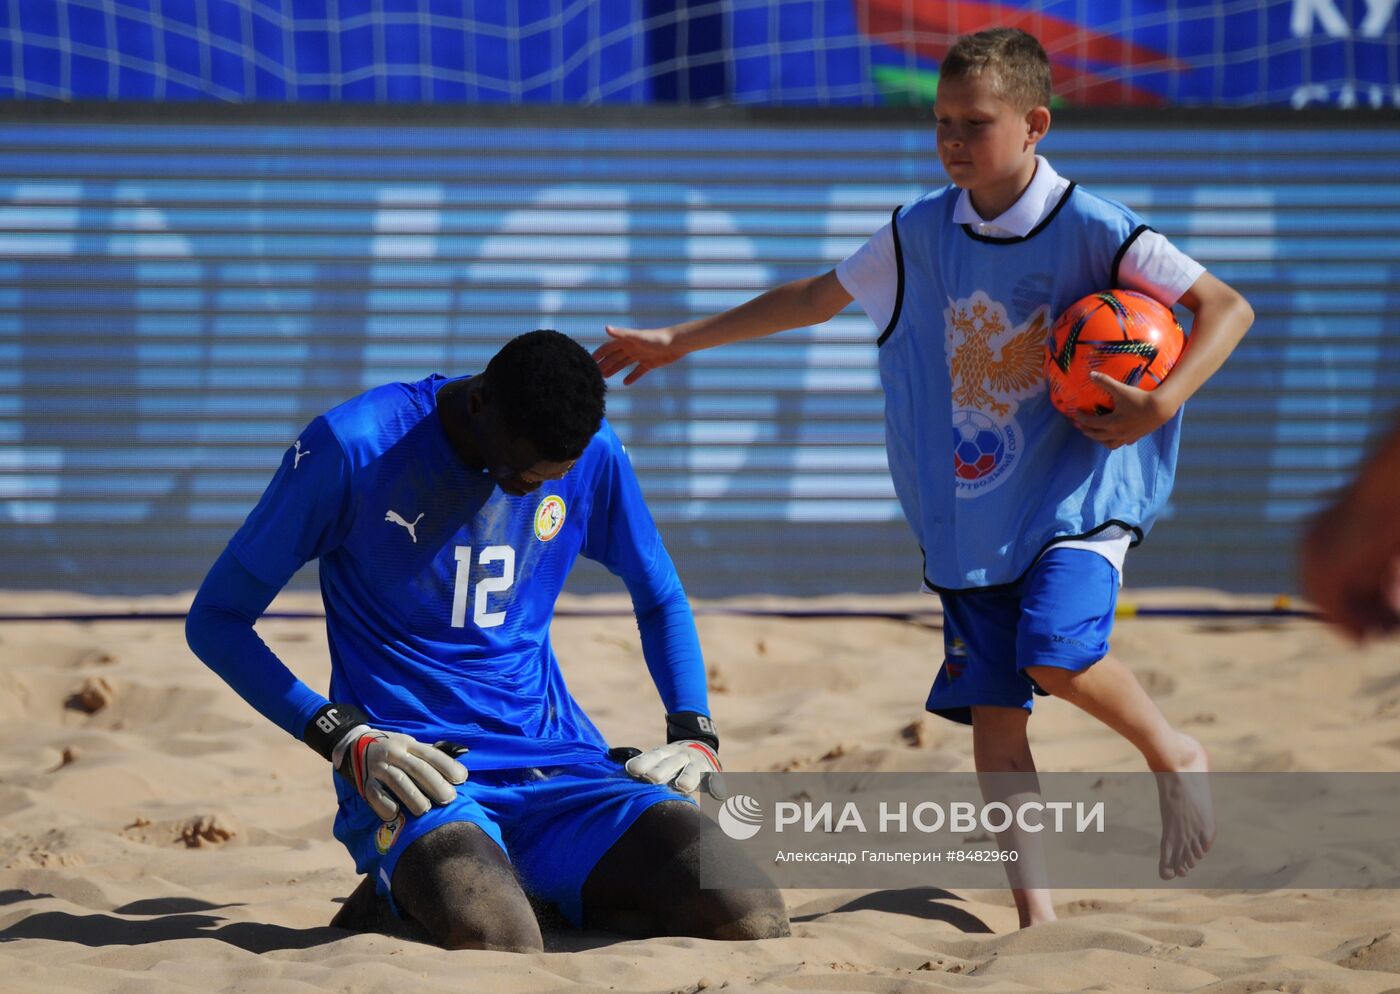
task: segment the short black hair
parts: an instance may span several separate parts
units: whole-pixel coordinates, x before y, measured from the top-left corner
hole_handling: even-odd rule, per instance
[[[560,463],[580,456],[600,426],[605,410],[606,383],[595,361],[583,347],[567,336],[554,330],[540,329],[513,338],[490,360],[483,374],[487,391],[486,400],[497,411],[507,432],[532,444],[542,459]]]
[[[1028,111],[1037,106],[1050,106],[1052,90],[1050,62],[1040,42],[1033,36],[1022,30],[1014,28],[994,28],[960,37],[939,66],[940,80],[986,75],[992,80],[995,93],[1019,111]]]

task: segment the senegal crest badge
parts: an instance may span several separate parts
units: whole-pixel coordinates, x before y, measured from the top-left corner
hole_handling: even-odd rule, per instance
[[[381,824],[375,832],[375,845],[378,852],[382,855],[387,854],[405,824],[405,814],[401,811],[392,820]]]
[[[551,494],[543,499],[537,508],[534,518],[534,532],[537,539],[542,542],[547,542],[554,538],[562,528],[566,515],[566,505],[562,498],[557,495]]]

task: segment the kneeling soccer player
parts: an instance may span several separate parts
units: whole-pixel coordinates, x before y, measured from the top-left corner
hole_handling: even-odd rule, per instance
[[[541,949],[541,931],[530,902],[555,905],[572,924],[630,933],[747,940],[788,934],[782,898],[772,889],[712,890],[699,886],[705,866],[747,859],[686,796],[719,768],[701,654],[689,605],[618,438],[604,419],[604,382],[588,352],[564,335],[542,329],[509,341],[478,376],[389,384],[366,392],[314,419],[286,453],[266,492],[210,571],[193,603],[186,631],[192,649],[258,711],[323,755],[334,766],[339,804],[334,830],[366,878],[332,924],[359,929],[398,916],[449,948]],[[581,553],[621,576],[633,600],[646,662],[666,708],[667,744],[620,764],[566,687],[548,636],[554,605],[569,570]],[[253,624],[294,572],[318,558],[332,664],[329,701],[298,680],[254,633]]]

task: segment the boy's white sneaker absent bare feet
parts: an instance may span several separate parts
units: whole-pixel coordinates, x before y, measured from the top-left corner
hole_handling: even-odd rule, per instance
[[[1198,740],[1179,732],[1182,743],[1180,759],[1168,769],[1155,771],[1158,789],[1162,829],[1159,865],[1159,874],[1163,880],[1184,877],[1208,852],[1215,838],[1215,820],[1208,776],[1210,766],[1208,753]]]

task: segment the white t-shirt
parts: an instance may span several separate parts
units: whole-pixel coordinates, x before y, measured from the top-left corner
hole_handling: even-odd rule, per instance
[[[1132,241],[1119,264],[1118,275],[1123,287],[1145,294],[1170,307],[1206,271],[1202,265],[1181,252],[1162,235],[1149,229]],[[899,276],[891,224],[886,224],[855,252],[836,266],[835,273],[842,286],[856,301],[879,330],[889,324],[896,301]],[[953,223],[970,225],[977,234],[993,237],[1025,237],[1051,213],[1070,184],[1041,156],[1036,156],[1037,168],[1025,192],[1007,211],[988,222],[978,214],[966,189],[961,192],[954,208]],[[1121,579],[1124,558],[1133,536],[1119,527],[1110,527],[1088,539],[1068,539],[1051,547],[1088,549],[1105,557],[1115,566]]]

